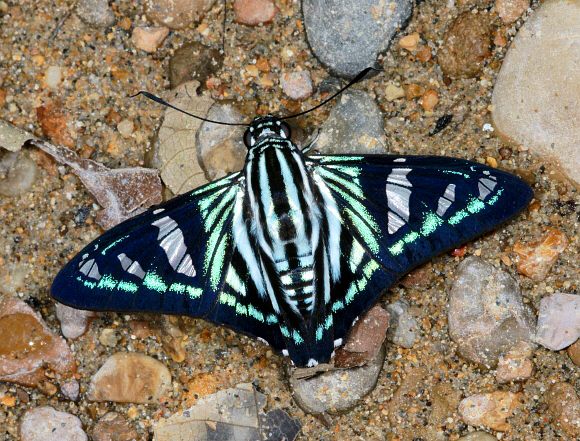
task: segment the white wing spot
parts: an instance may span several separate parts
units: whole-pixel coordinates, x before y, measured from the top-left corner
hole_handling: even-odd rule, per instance
[[[387,178],[386,193],[389,212],[388,213],[388,233],[393,234],[399,230],[409,219],[409,203],[412,185],[407,178],[407,174],[412,170],[409,168],[394,168]]]
[[[446,188],[444,194],[439,198],[437,212],[437,216],[443,217],[446,212],[451,205],[455,200],[455,192],[456,184],[449,184]]]
[[[485,200],[488,195],[493,191],[497,184],[497,177],[489,175],[488,171],[488,178],[480,178],[478,184],[479,195],[478,197],[481,201]]]
[[[166,216],[152,223],[152,225],[159,228],[159,233],[157,239],[162,241],[159,244],[165,252],[168,260],[174,270],[189,277],[193,277],[197,274],[192,262],[192,260],[189,254],[186,254],[187,249],[185,245],[183,233],[176,222],[168,216]]]
[[[97,280],[97,281],[101,279],[101,276],[98,270],[98,266],[93,258],[83,263],[81,261],[81,266],[79,270],[80,272],[84,274],[88,277]]]

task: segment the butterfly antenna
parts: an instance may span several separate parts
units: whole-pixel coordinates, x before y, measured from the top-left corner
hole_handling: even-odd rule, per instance
[[[173,109],[187,115],[202,121],[217,124],[231,126],[250,126],[246,123],[232,123],[207,119],[191,113],[177,107],[150,93],[146,91],[140,91],[136,94],[130,97],[133,98],[142,95],[149,99]]]
[[[378,69],[373,67],[367,67],[362,71],[345,86],[335,93],[330,97],[314,107],[305,111],[292,115],[287,116],[279,118],[281,120],[298,117],[313,111],[321,107],[342,93],[353,85],[360,81],[371,71],[382,71],[382,69]]]

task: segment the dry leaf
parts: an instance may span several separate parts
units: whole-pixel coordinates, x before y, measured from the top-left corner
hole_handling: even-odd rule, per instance
[[[104,209],[97,217],[97,222],[103,229],[109,229],[121,222],[145,211],[148,207],[158,204],[162,201],[160,179],[156,170],[141,168],[115,169],[111,170],[92,160],[80,158],[76,153],[67,148],[53,145],[43,141],[32,140],[31,144],[49,154],[60,162],[70,166],[90,192],[94,195],[98,202]]]

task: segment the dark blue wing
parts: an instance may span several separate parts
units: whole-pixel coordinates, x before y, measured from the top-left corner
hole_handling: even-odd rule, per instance
[[[330,301],[315,313],[312,341],[317,341],[319,345],[311,347],[311,356],[319,361],[327,361],[334,343],[335,347],[348,332],[354,321],[375,303],[382,292],[417,265],[455,246],[466,242],[494,228],[513,217],[526,206],[533,194],[529,186],[513,175],[472,162],[445,157],[349,156],[309,156],[307,164],[314,178],[323,183],[336,202],[343,228],[341,232],[340,279],[332,284]]]
[[[285,348],[278,321],[270,304],[258,296],[248,275],[247,266],[232,242],[232,224],[236,211],[242,209],[244,197],[241,174],[237,173],[180,196],[141,215],[124,222],[103,234],[74,257],[56,276],[51,289],[52,296],[60,302],[79,309],[105,311],[134,312],[149,312],[186,315],[204,318],[210,321],[259,338],[280,351]]]
[[[313,173],[323,179],[338,204],[343,224],[352,236],[360,242],[375,260],[388,270],[400,277],[422,262],[455,246],[466,242],[496,227],[513,217],[525,207],[533,195],[531,188],[520,179],[514,175],[473,162],[445,157],[368,155],[364,156],[311,156],[309,165]]]

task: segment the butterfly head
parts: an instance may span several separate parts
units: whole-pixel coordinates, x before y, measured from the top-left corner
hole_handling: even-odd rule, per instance
[[[275,117],[268,115],[270,116],[261,117],[254,119],[254,120],[244,134],[244,143],[248,149],[249,149],[262,139],[267,138],[289,139],[291,135],[291,130],[288,124]]]

